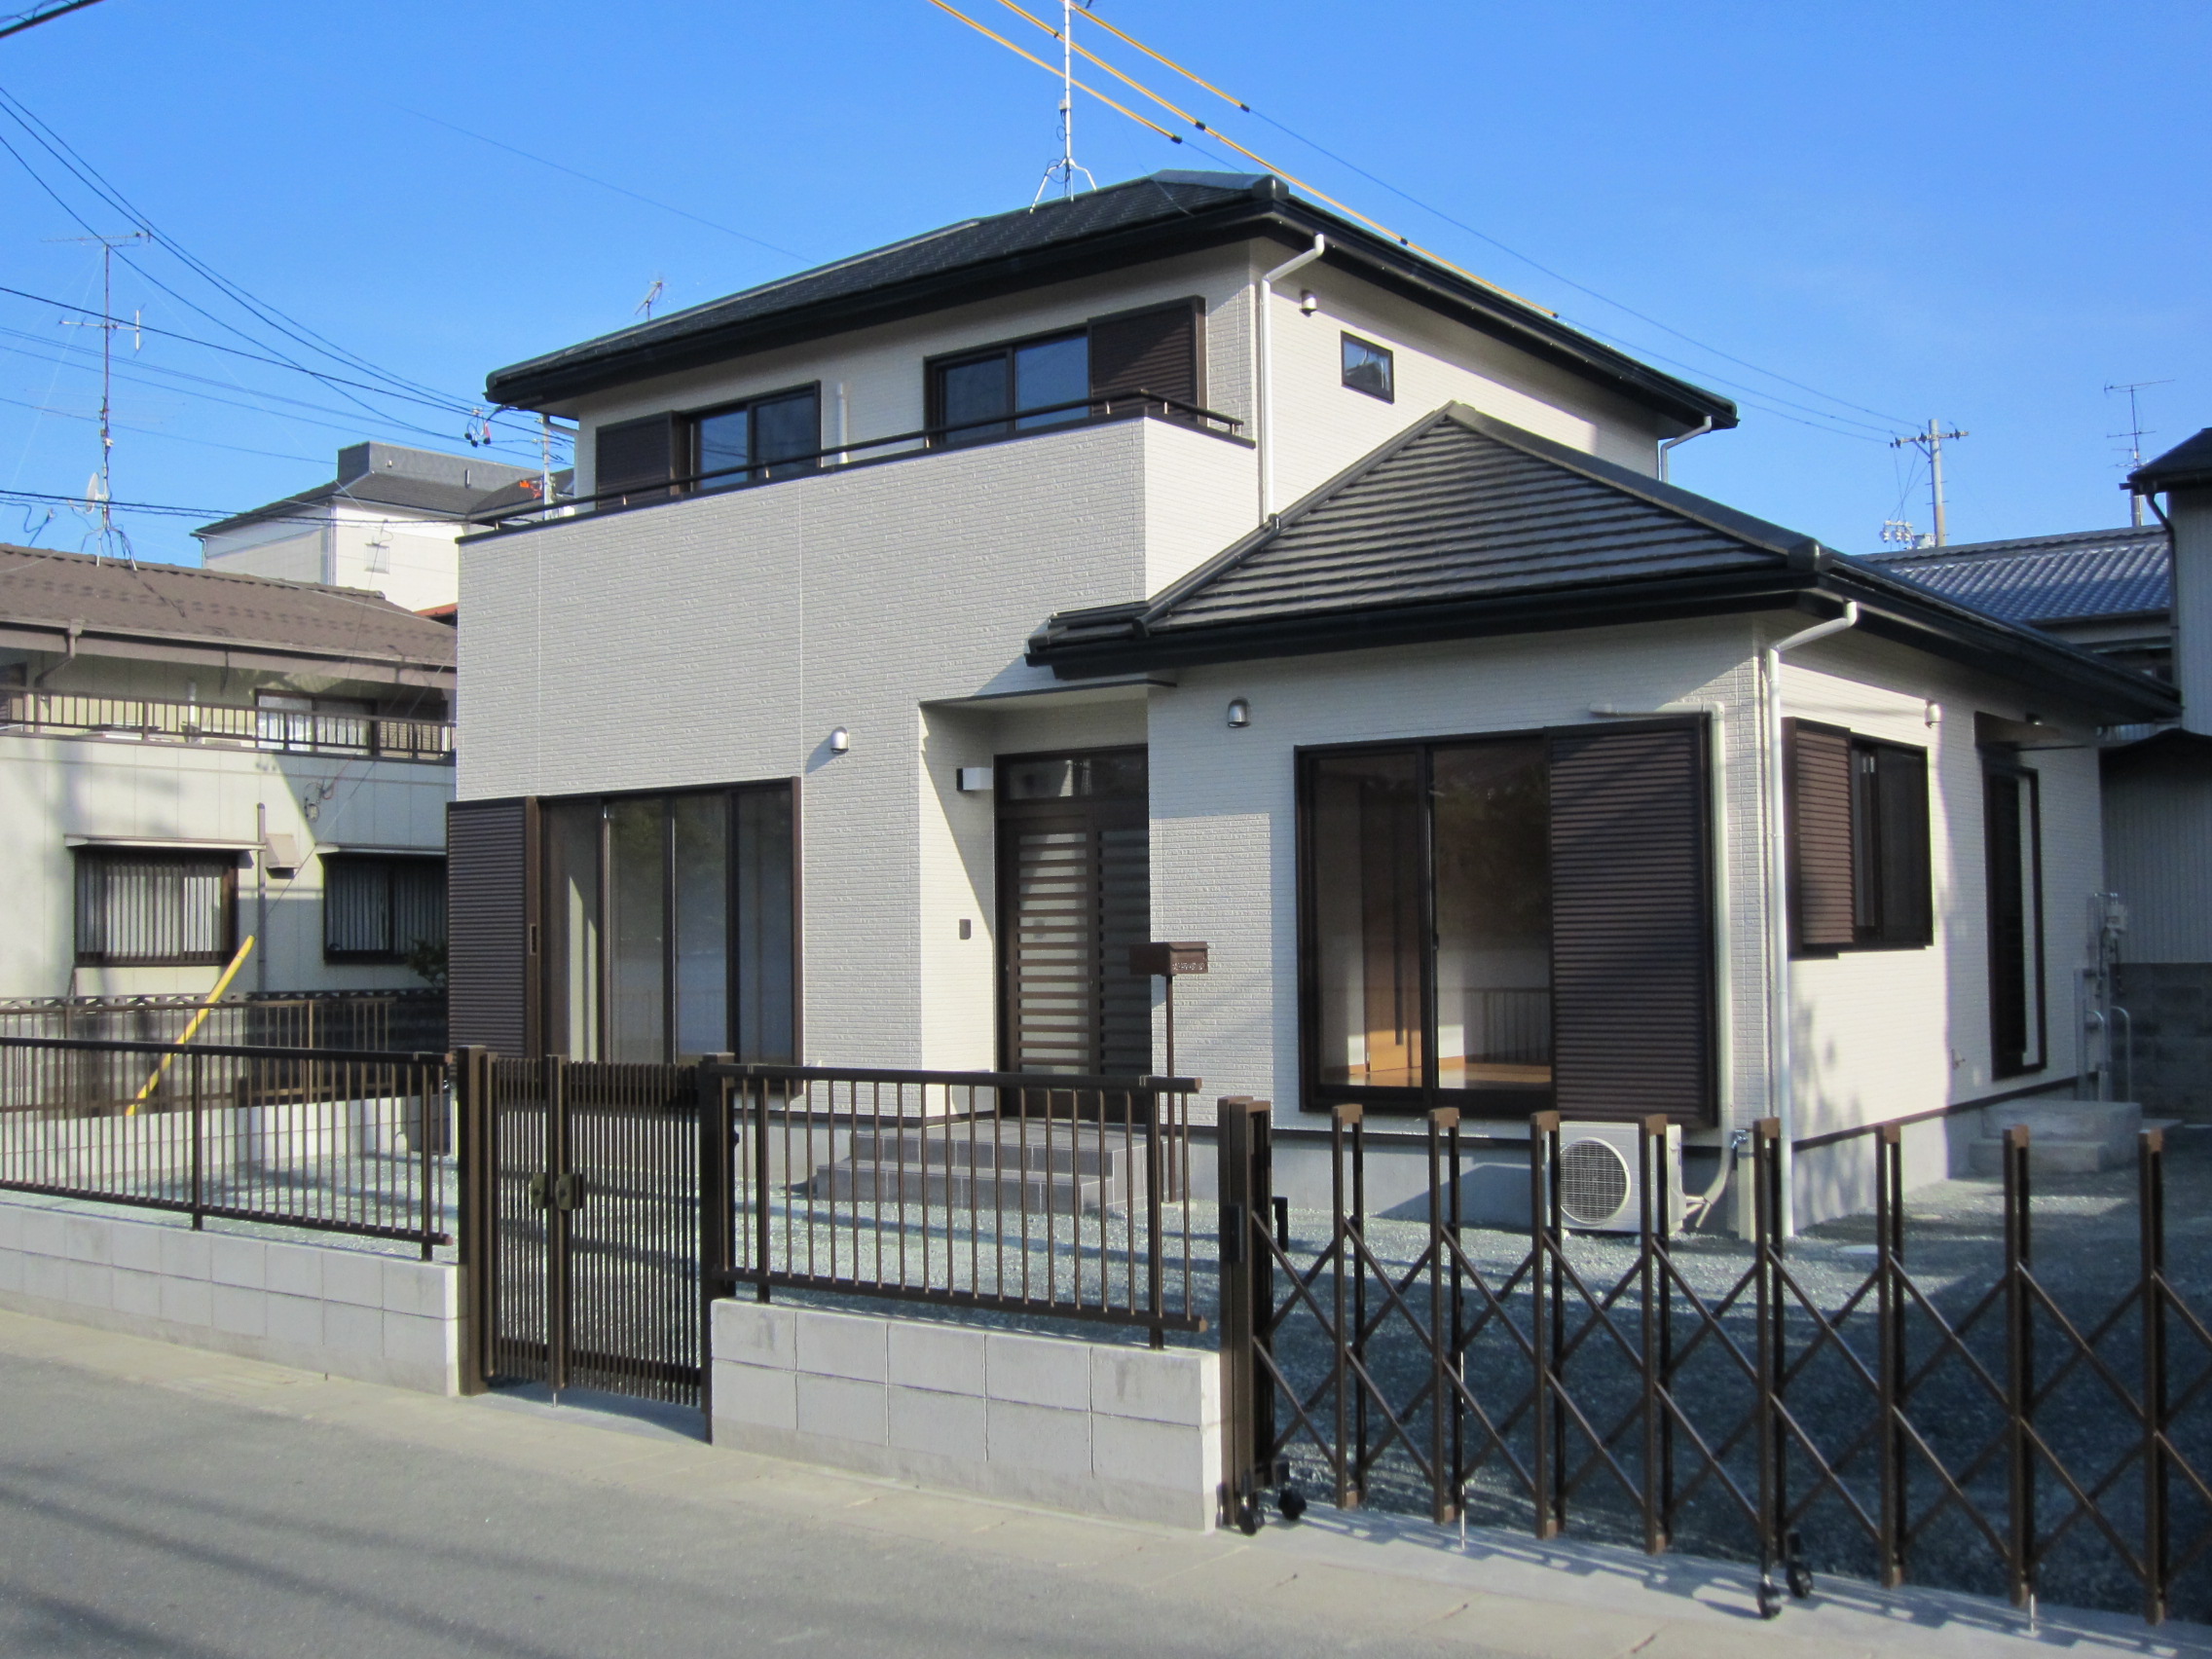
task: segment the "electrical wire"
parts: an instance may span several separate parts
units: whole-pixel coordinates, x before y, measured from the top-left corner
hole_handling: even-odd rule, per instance
[[[243,509],[210,508],[178,504],[109,500],[104,504],[116,511],[129,511],[160,516],[199,519],[209,522],[247,516],[259,522],[323,525],[330,522],[327,515],[275,513],[253,508]],[[84,497],[0,488],[0,499],[80,506],[91,505]],[[468,519],[427,514],[378,522],[392,526],[424,525],[468,526]]]
[[[322,458],[265,451],[169,432],[156,428],[111,422],[112,429],[203,447],[214,448],[251,456],[313,463]],[[96,414],[84,414],[0,395],[0,403],[64,419],[94,423],[100,419]]]
[[[929,3],[1043,69],[1056,79],[1062,78],[1062,71],[959,11],[944,0],[929,0]],[[1069,77],[1070,84],[1160,135],[1179,144],[1182,139],[1150,120],[1084,83]]]
[[[1885,439],[1897,424],[1909,424],[1904,417],[1888,414],[1835,395],[1712,346],[1665,322],[1583,284],[1408,192],[1262,112],[1141,42],[1087,8],[1086,17],[1128,45],[1236,108],[1276,129],[1289,137],[1448,224],[1494,247],[1547,276],[1724,360],[1844,408],[1874,416],[1885,424],[1870,429],[1880,431]],[[1577,327],[1589,328],[1588,324],[1576,320]]]

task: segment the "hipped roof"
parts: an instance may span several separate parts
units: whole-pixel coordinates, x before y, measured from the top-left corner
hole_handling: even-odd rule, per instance
[[[1058,613],[1031,640],[1029,657],[1065,678],[1515,632],[1544,631],[1781,607],[1832,610],[1820,600],[1860,602],[1862,628],[2001,675],[2066,692],[2112,719],[2170,719],[2174,693],[2154,681],[1822,546],[1818,541],[1463,407],[1452,404],[1428,417],[1150,601]]]

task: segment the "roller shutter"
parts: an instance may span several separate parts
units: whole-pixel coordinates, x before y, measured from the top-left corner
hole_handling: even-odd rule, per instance
[[[1710,835],[1705,727],[1686,724],[1558,733],[1551,738],[1555,1103],[1569,1117],[1624,1117],[1662,1112],[1694,1123],[1714,1120],[1715,1068]]]
[[[1856,942],[1858,914],[1854,823],[1854,756],[1848,732],[1801,721],[1787,721],[1785,739],[1788,781],[1788,823],[1793,948],[1801,952],[1846,948]]]
[[[1194,301],[1121,316],[1094,319],[1089,326],[1089,377],[1093,397],[1141,391],[1195,406],[1201,402],[1198,366],[1198,309]]]
[[[690,469],[680,461],[676,416],[665,413],[601,427],[596,434],[594,492],[604,498],[602,506],[620,506],[661,498],[675,493],[670,481]]]
[[[448,808],[448,863],[449,1025],[453,1046],[483,1045],[504,1054],[525,1055],[535,1050],[532,1011],[534,930],[532,926],[532,803],[524,799],[451,802]]]

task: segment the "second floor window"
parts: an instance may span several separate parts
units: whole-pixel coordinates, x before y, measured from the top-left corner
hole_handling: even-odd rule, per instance
[[[703,413],[692,418],[692,470],[701,491],[725,489],[748,483],[792,476],[814,469],[821,447],[819,387],[810,387]]]
[[[323,856],[324,960],[398,963],[422,947],[443,944],[446,939],[446,877],[443,858],[345,855]]]
[[[1088,335],[1080,332],[1001,348],[934,365],[932,398],[936,413],[932,424],[945,429],[940,441],[952,446],[1006,435],[1010,430],[1028,429],[1083,420],[1090,393]]]

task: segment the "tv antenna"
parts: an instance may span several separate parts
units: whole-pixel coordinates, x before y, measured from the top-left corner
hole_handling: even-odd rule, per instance
[[[112,300],[112,260],[115,248],[151,240],[147,232],[136,231],[123,235],[46,239],[52,241],[100,245],[102,269],[102,305],[98,320],[63,319],[63,325],[95,328],[101,332],[102,390],[99,413],[100,457],[98,469],[88,492],[88,506],[96,498],[99,520],[100,557],[111,553],[116,537],[111,509],[112,485],[111,462],[113,446],[111,417],[112,354],[113,336],[118,329],[129,328],[133,332],[133,352],[142,347],[141,313],[136,313],[128,324],[114,317]]]
[[[634,310],[634,315],[642,314],[648,322],[651,318],[653,306],[661,299],[664,292],[665,284],[662,276],[657,275],[652,278],[648,288],[641,302]]]
[[[2173,383],[2168,379],[2143,383],[2107,384],[2104,388],[2107,395],[2124,391],[2129,399],[2129,429],[2106,435],[2110,438],[2125,438],[2129,440],[2129,472],[2138,469],[2142,463],[2141,438],[2153,432],[2141,426],[2138,391],[2151,387]],[[2140,529],[2146,524],[2144,498],[2130,491],[2132,525]]]
[[[1971,434],[1961,429],[1943,430],[1937,421],[1932,418],[1926,431],[1892,439],[1891,448],[1916,447],[1928,457],[1931,467],[1931,491],[1934,528],[1932,544],[1938,547],[1945,545],[1947,540],[1946,510],[1942,464],[1942,446],[1947,441],[1963,439]]]
[[[1076,191],[1076,179],[1079,174],[1093,192],[1096,188],[1094,177],[1075,160],[1073,145],[1072,18],[1074,8],[1073,0],[1062,0],[1062,24],[1057,33],[1062,47],[1063,68],[1063,90],[1058,108],[1058,120],[1062,156],[1046,169],[1032,203],[1032,211],[1057,179],[1063,200],[1072,199]]]

